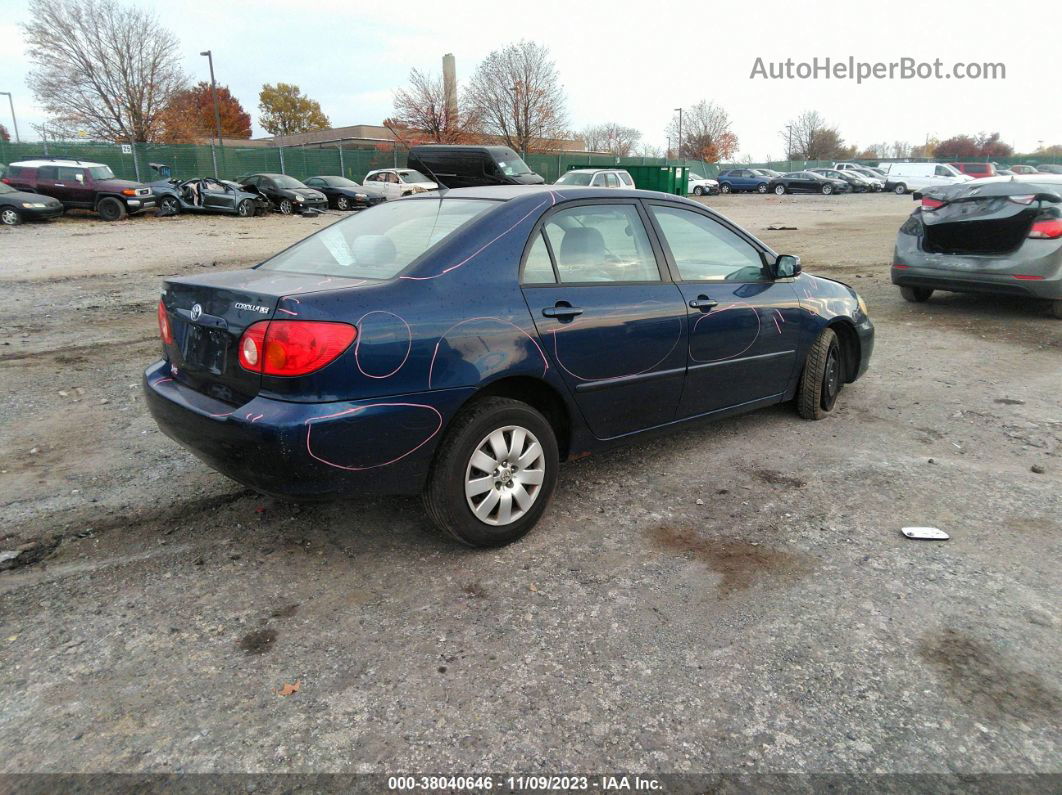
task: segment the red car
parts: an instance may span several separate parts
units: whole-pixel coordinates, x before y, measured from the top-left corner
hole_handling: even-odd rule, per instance
[[[964,163],[954,162],[950,164],[961,172],[975,179],[992,177],[997,176],[997,171],[993,163],[979,162],[972,162]]]
[[[66,208],[77,208],[93,210],[105,221],[114,221],[155,208],[156,200],[151,188],[136,182],[118,179],[106,164],[51,158],[40,158],[9,164],[2,181],[18,190],[34,192],[55,198]]]

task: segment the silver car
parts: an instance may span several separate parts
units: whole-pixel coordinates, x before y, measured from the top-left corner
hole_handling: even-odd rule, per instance
[[[927,189],[913,195],[922,202],[899,229],[891,271],[892,282],[900,287],[902,297],[911,302],[925,302],[935,290],[1005,294],[1051,300],[1052,314],[1062,320],[1062,175],[1045,174],[983,179],[972,182]]]

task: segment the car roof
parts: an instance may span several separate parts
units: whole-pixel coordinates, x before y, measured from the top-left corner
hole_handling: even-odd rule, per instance
[[[625,169],[618,167],[602,167],[600,168],[588,168],[570,169],[564,173],[598,173],[616,171],[625,171]]]
[[[497,201],[506,201],[541,194],[551,195],[561,201],[580,199],[605,198],[609,199],[624,198],[665,199],[692,204],[697,207],[705,206],[673,194],[645,190],[589,187],[578,186],[534,185],[494,185],[451,189],[442,194],[436,193],[420,194],[414,197],[407,197],[401,200],[437,200],[442,197],[448,198],[487,199]]]
[[[36,159],[34,160],[20,161],[11,163],[8,165],[19,167],[37,167],[54,165],[58,165],[82,167],[97,167],[107,165],[102,163],[64,159]]]

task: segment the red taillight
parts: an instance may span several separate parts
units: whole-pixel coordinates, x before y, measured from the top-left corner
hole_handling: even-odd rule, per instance
[[[945,202],[924,196],[921,201],[921,205],[923,209],[934,210],[940,207],[944,206]]]
[[[1045,276],[1039,275],[1015,274],[1013,278],[1020,280],[1043,280]]]
[[[239,343],[239,362],[244,369],[268,375],[281,376],[300,376],[316,371],[334,360],[350,346],[357,334],[356,328],[350,324],[331,322],[290,320],[274,320],[255,323],[244,332]]]
[[[157,318],[161,338],[164,344],[171,344],[174,342],[168,314],[164,302],[160,300],[157,307]]]
[[[1034,222],[1028,236],[1029,238],[1044,239],[1056,239],[1062,236],[1062,219],[1053,219]]]

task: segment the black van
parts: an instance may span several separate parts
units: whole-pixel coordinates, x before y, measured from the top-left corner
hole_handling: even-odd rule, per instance
[[[408,156],[408,167],[429,175],[448,188],[455,188],[507,184],[535,185],[544,183],[543,177],[533,172],[510,147],[499,146],[420,145],[412,148]]]

